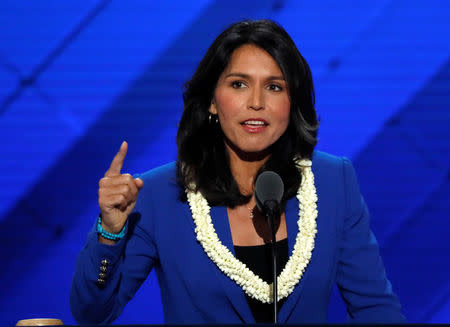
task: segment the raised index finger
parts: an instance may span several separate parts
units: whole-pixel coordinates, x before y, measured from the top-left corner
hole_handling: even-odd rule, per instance
[[[105,173],[105,177],[112,176],[120,175],[123,164],[127,151],[128,145],[126,141],[124,141],[121,145],[121,146],[118,152],[115,156],[107,172]]]

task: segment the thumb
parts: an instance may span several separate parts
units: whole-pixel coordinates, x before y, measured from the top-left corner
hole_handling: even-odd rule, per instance
[[[134,180],[135,182],[136,187],[140,190],[144,185],[144,182],[139,178],[137,178]]]

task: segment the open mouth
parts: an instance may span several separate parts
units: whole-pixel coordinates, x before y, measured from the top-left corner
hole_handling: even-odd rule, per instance
[[[242,126],[245,131],[249,133],[259,133],[264,131],[269,124],[265,120],[261,119],[248,119],[241,123]]]
[[[241,125],[257,127],[267,126],[268,124],[265,120],[257,119],[250,119],[241,123]]]

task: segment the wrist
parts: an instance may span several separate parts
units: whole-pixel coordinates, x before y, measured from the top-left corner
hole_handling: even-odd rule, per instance
[[[127,224],[125,223],[121,230],[117,232],[115,229],[109,229],[106,225],[104,229],[104,224],[103,224],[101,215],[100,214],[97,220],[97,232],[99,236],[105,239],[113,241],[117,241],[124,237],[126,233],[126,226]]]
[[[102,218],[101,220],[101,226],[103,229],[105,231],[109,233],[116,234],[120,233],[124,226],[125,225],[119,226],[110,226],[106,224],[103,220]]]

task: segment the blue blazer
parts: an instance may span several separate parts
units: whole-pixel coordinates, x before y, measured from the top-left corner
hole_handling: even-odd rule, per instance
[[[145,184],[139,195],[135,210],[128,219],[127,236],[112,246],[98,243],[96,231],[91,230],[86,244],[77,259],[70,295],[71,310],[78,323],[109,323],[118,317],[126,303],[131,299],[151,270],[155,268],[160,286],[165,323],[255,323],[242,289],[237,284],[221,272],[209,258],[196,238],[194,224],[188,204],[179,201],[179,188],[175,180],[176,174],[175,164],[171,163],[140,175]],[[280,309],[278,318],[280,323],[326,323],[329,297],[336,282],[346,304],[349,317],[353,322],[405,322],[399,303],[386,276],[376,240],[370,229],[368,210],[360,193],[355,173],[349,160],[315,151],[312,166],[318,198],[317,234],[311,260],[301,279]],[[211,207],[211,215],[215,229],[222,243],[234,254],[226,207]],[[291,255],[298,230],[298,200],[294,197],[287,202],[285,213],[287,226],[289,252]],[[101,268],[106,273],[104,286],[97,283]]]

